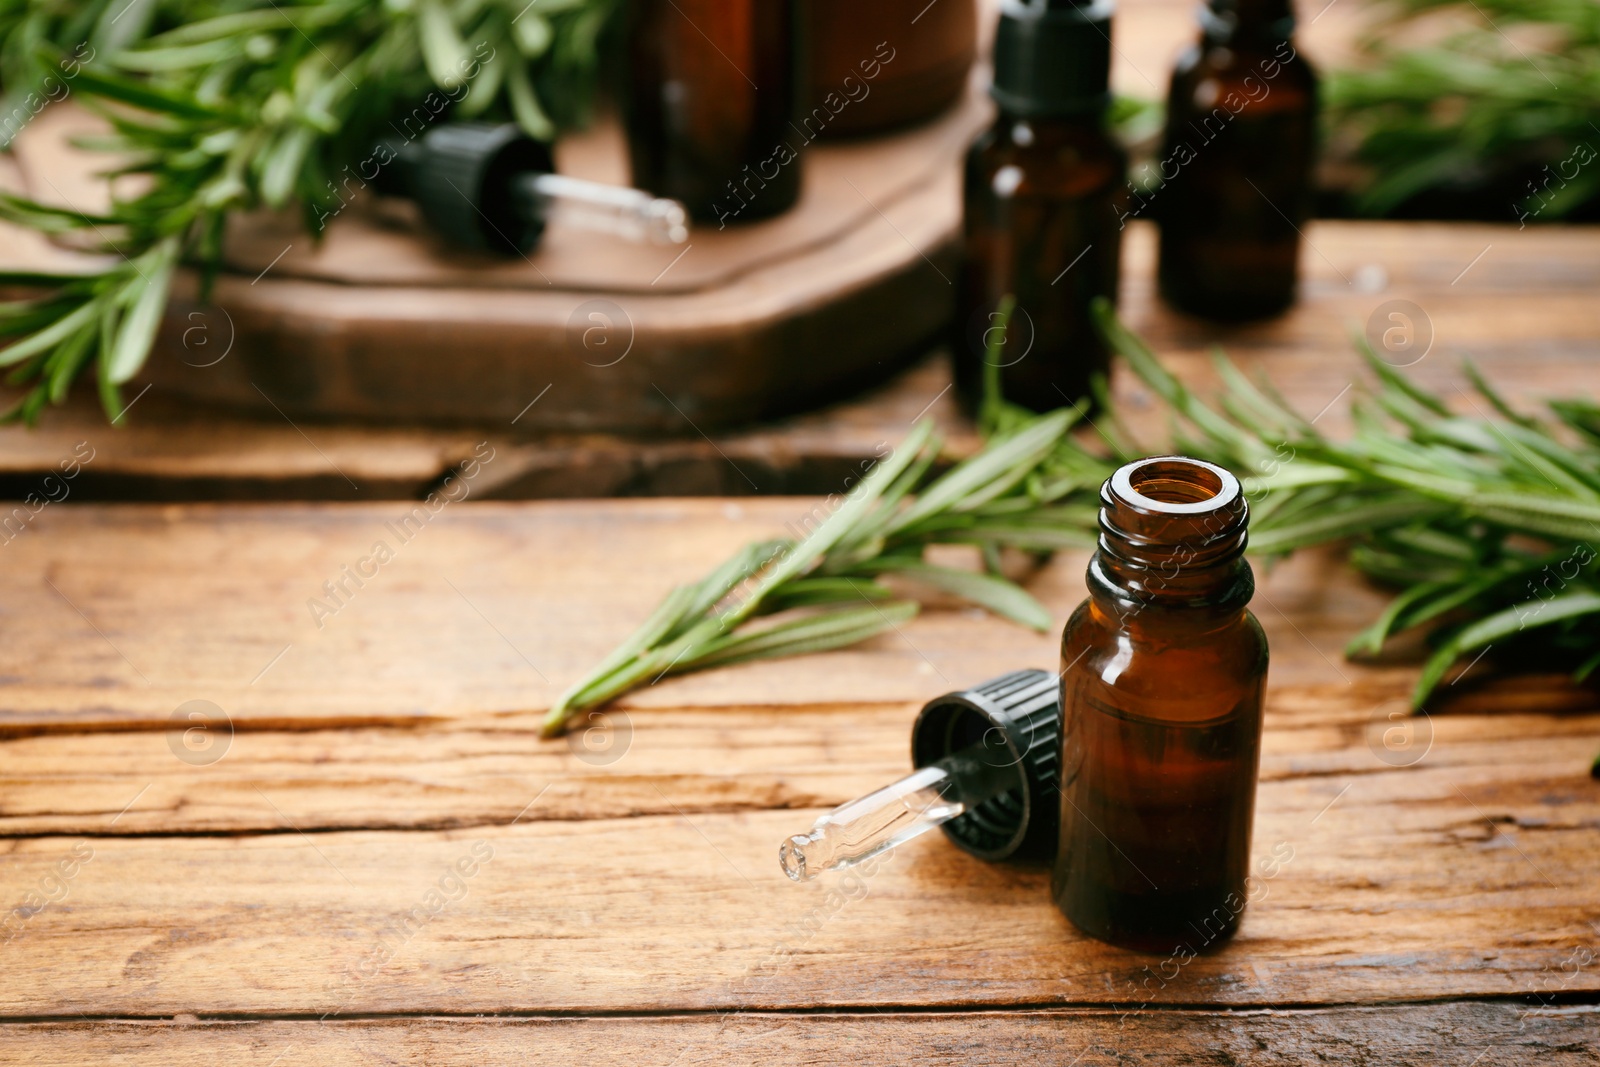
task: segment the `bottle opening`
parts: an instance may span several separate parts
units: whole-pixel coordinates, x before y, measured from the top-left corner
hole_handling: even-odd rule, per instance
[[[1160,455],[1121,466],[1102,487],[1099,550],[1090,568],[1091,589],[1098,580],[1111,595],[1149,600],[1204,601],[1225,585],[1236,584],[1236,565],[1247,543],[1248,506],[1238,479],[1222,467],[1189,457]],[[1238,590],[1248,601],[1248,579]]]
[[[1192,515],[1228,509],[1236,504],[1241,494],[1238,480],[1227,471],[1206,462],[1185,457],[1168,456],[1148,459],[1129,464],[1119,469],[1111,479],[1110,490],[1114,496],[1139,510],[1168,515]]]
[[[1188,463],[1164,464],[1159,462],[1141,468],[1130,475],[1130,485],[1137,494],[1155,502],[1177,504],[1190,504],[1209,500],[1219,495],[1223,489],[1222,480],[1216,473],[1206,468]]]

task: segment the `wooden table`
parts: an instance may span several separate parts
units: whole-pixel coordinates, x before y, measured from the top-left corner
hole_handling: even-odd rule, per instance
[[[1408,661],[1353,666],[1339,649],[1385,602],[1326,552],[1304,553],[1264,574],[1255,605],[1273,649],[1254,853],[1292,852],[1229,946],[1179,967],[1082,938],[1048,903],[1044,869],[981,864],[933,836],[905,845],[869,879],[790,885],[775,864],[777,842],[831,806],[904,772],[910,722],[921,700],[1016,667],[1053,663],[1053,641],[963,608],[933,609],[895,635],[852,650],[665,681],[625,699],[598,732],[542,743],[533,728],[552,696],[622,637],[672,583],[698,576],[743,541],[778,531],[813,505],[801,498],[503,502],[542,445],[493,436],[476,498],[416,517],[410,503],[48,505],[0,549],[5,688],[0,703],[0,895],[0,1061],[74,1064],[563,1063],[1223,1063],[1594,1064],[1600,1055],[1600,787],[1586,775],[1600,725],[1594,694],[1549,677],[1495,678],[1479,666],[1405,736],[1389,735],[1416,670]],[[1345,417],[1357,368],[1342,331],[1394,296],[1421,304],[1438,333],[1434,351],[1412,370],[1436,386],[1454,381],[1453,357],[1468,353],[1518,396],[1593,390],[1600,235],[1585,229],[1320,225],[1309,230],[1307,301],[1284,321],[1225,333],[1162,312],[1149,295],[1148,234],[1134,234],[1125,304],[1131,318],[1190,381],[1206,380],[1205,344],[1216,337],[1333,426]],[[427,486],[450,454],[377,431],[304,427],[319,455],[291,428],[251,430],[301,451],[306,477],[337,467],[360,483]],[[928,403],[965,443],[936,363],[840,420],[864,445],[899,432]],[[1083,595],[1083,555],[1062,554],[1030,586],[1060,620]],[[307,606],[381,539],[396,556],[319,619]],[[92,434],[100,469],[130,469],[126,442],[160,443],[139,428]],[[197,430],[187,475],[227,482],[228,470]],[[6,440],[56,460],[79,430]],[[227,716],[185,737],[195,703]],[[749,473],[742,451],[701,468]],[[457,459],[488,437],[462,432]]]

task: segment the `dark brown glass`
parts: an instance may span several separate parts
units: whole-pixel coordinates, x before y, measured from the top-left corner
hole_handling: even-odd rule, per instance
[[[1090,376],[1107,371],[1110,353],[1092,323],[1088,307],[1096,296],[1116,298],[1126,156],[1107,133],[1099,112],[1076,117],[1021,118],[1003,114],[971,147],[966,159],[964,183],[965,254],[958,283],[957,308],[951,341],[957,389],[970,411],[981,400],[988,342],[996,336],[997,310],[1004,295],[1013,294],[1017,302],[997,360],[1001,392],[1006,399],[1040,412],[1061,407],[1089,395]]]
[[[788,209],[797,201],[801,186],[799,154],[808,140],[792,125],[804,88],[804,49],[799,0],[635,0],[629,32],[629,86],[623,97],[633,184],[655,194],[682,200],[695,220],[725,225],[770,217]]]
[[[805,125],[828,137],[880,132],[928,119],[950,107],[963,96],[976,50],[977,34],[976,0],[870,0],[810,0],[810,106]]]
[[[1156,166],[1163,184],[1152,194],[1160,225],[1159,290],[1168,303],[1192,314],[1225,321],[1267,317],[1286,310],[1295,300],[1301,229],[1310,213],[1316,138],[1317,79],[1309,63],[1294,49],[1289,0],[1216,0],[1202,12],[1202,39],[1178,60],[1170,85],[1164,151]]]
[[[1058,906],[1079,929],[1103,941],[1152,952],[1197,954],[1233,935],[1248,897],[1247,878],[1268,650],[1264,634],[1246,606],[1254,590],[1252,571],[1243,556],[1248,509],[1236,478],[1221,468],[1183,457],[1158,457],[1123,466],[1103,487],[1099,545],[1088,568],[1089,597],[1074,613],[1063,632],[1061,830],[1051,889]]]

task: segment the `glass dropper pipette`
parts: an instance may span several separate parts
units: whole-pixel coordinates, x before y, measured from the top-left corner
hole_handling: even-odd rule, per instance
[[[779,846],[780,863],[789,878],[797,882],[812,879],[823,871],[847,869],[964,814],[988,800],[1025,785],[1016,757],[993,729],[985,740],[919,769],[892,784],[840,806],[819,818],[809,833],[793,835]]]
[[[657,197],[641,190],[550,173],[523,173],[513,180],[513,196],[524,218],[546,222],[558,221],[562,224],[595,232],[606,232],[629,240],[664,244],[682,244],[687,238],[687,215],[683,204],[675,200]]]

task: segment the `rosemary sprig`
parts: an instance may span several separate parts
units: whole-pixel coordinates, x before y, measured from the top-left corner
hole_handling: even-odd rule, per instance
[[[1600,85],[1593,73],[1600,61],[1600,17],[1591,3],[1544,0],[1387,0],[1372,6],[1378,15],[1362,41],[1365,64],[1333,73],[1326,83],[1327,118],[1335,138],[1352,140],[1356,159],[1370,167],[1371,176],[1354,203],[1363,214],[1385,215],[1418,194],[1475,180],[1506,191],[1505,217],[1525,220],[1558,218],[1600,195],[1600,169],[1592,165],[1600,148]],[[1410,24],[1426,19],[1441,22],[1454,18],[1464,27],[1426,46],[1417,45]]]
[[[574,714],[663,676],[750,660],[842,647],[894,629],[918,614],[918,600],[898,596],[876,579],[889,575],[908,585],[961,598],[1043,632],[1053,624],[1048,611],[1026,591],[1000,574],[998,548],[1008,545],[1038,551],[1082,542],[1081,528],[1054,521],[1053,503],[1101,482],[1109,469],[1097,461],[1085,465],[1059,448],[1080,412],[1066,409],[1044,415],[995,412],[1003,423],[982,451],[934,478],[929,473],[941,450],[931,421],[923,420],[844,497],[831,498],[805,518],[817,523],[804,538],[750,544],[700,582],[674,588],[635,633],[560,697],[542,724],[546,736],[559,733]],[[925,562],[923,550],[934,543],[968,543],[985,550],[986,568],[975,572]],[[997,365],[1007,319],[1004,308],[999,330],[991,335],[991,363]],[[786,620],[756,625],[753,620],[788,612]]]
[[[48,289],[35,299],[0,305],[0,364],[12,368],[6,381],[29,389],[4,417],[34,421],[47,402],[60,402],[81,370],[94,365],[106,411],[115,420],[122,408],[117,389],[139,371],[153,343],[177,265],[197,260],[207,285],[220,266],[225,219],[237,210],[299,206],[313,235],[353,187],[370,178],[371,147],[379,136],[414,135],[448,115],[513,117],[533,136],[548,138],[582,114],[598,64],[596,39],[618,0],[542,0],[535,11],[517,0],[104,0],[81,5],[54,0],[0,0],[0,77],[9,114],[32,115],[31,100],[54,85],[107,118],[112,134],[95,143],[116,161],[109,177],[137,176],[141,192],[116,198],[104,216],[0,195],[0,218],[70,240],[79,247],[117,257],[112,266],[80,275],[0,274],[0,286]]]
[[[900,597],[876,580],[890,574],[914,586],[963,598],[1042,632],[1052,625],[1048,611],[1023,589],[995,572],[962,570],[925,563],[921,551],[932,543],[1010,544],[1003,531],[1013,520],[1003,501],[1045,498],[1018,495],[1046,491],[1063,497],[1079,486],[1065,482],[1024,488],[1024,483],[1044,466],[1078,415],[1067,409],[1034,418],[914,492],[940,451],[931,420],[921,420],[895,451],[880,461],[846,496],[825,502],[826,515],[803,539],[753,543],[698,583],[675,587],[635,634],[562,695],[543,722],[546,735],[558,733],[575,713],[666,675],[745,661],[843,647],[895,628],[918,614],[918,600]],[[753,621],[777,613],[795,613],[782,621],[754,626]]]
[[[1348,542],[1353,565],[1399,592],[1384,614],[1350,643],[1350,655],[1372,654],[1399,633],[1427,626],[1435,645],[1412,696],[1420,708],[1458,658],[1539,634],[1541,646],[1583,678],[1600,666],[1600,502],[1600,406],[1581,399],[1553,400],[1547,418],[1518,412],[1470,365],[1466,376],[1494,417],[1463,391],[1478,417],[1464,417],[1356,343],[1372,377],[1355,409],[1356,434],[1335,442],[1287,405],[1267,381],[1252,381],[1219,354],[1223,390],[1213,406],[1189,391],[1102,301],[1095,310],[1101,330],[1132,372],[1170,409],[1177,422],[1172,441],[1159,445],[1217,462],[1237,472],[1252,506],[1251,552],[1272,557],[1325,542]],[[1027,592],[998,572],[999,547],[1044,551],[1094,544],[1098,488],[1117,463],[1159,448],[1140,444],[1122,425],[1102,383],[1099,440],[1067,433],[1080,416],[1075,409],[1038,417],[1001,400],[992,385],[979,420],[990,440],[979,454],[923,485],[938,444],[923,424],[806,540],[751,546],[699,584],[677,588],[633,637],[562,696],[545,721],[545,733],[558,732],[573,714],[666,674],[741,660],[835,648],[878,634],[915,615],[917,600],[898,598],[874,579],[894,574],[1042,630],[1052,625],[1047,612]],[[922,560],[925,547],[944,541],[980,547],[982,571],[934,567]],[[740,629],[756,615],[803,606],[810,612],[764,629]],[[736,584],[755,581],[749,597],[729,597]]]
[[[1277,554],[1313,544],[1354,538],[1350,561],[1370,576],[1400,589],[1397,599],[1346,651],[1371,654],[1400,632],[1431,624],[1435,647],[1413,692],[1413,705],[1420,708],[1459,658],[1539,632],[1544,646],[1583,680],[1600,662],[1600,567],[1594,545],[1600,542],[1600,445],[1592,432],[1597,406],[1577,398],[1548,403],[1553,420],[1516,412],[1469,363],[1466,376],[1496,419],[1465,391],[1460,395],[1478,417],[1456,416],[1444,402],[1377,358],[1358,335],[1355,343],[1375,380],[1356,410],[1357,434],[1341,443],[1322,435],[1265,390],[1255,390],[1230,366],[1220,414],[1197,400],[1162,368],[1153,355],[1102,306],[1101,327],[1134,371],[1179,413],[1194,433],[1182,447],[1239,471],[1254,508],[1250,544],[1255,553]],[[1254,405],[1255,419],[1238,417]]]

